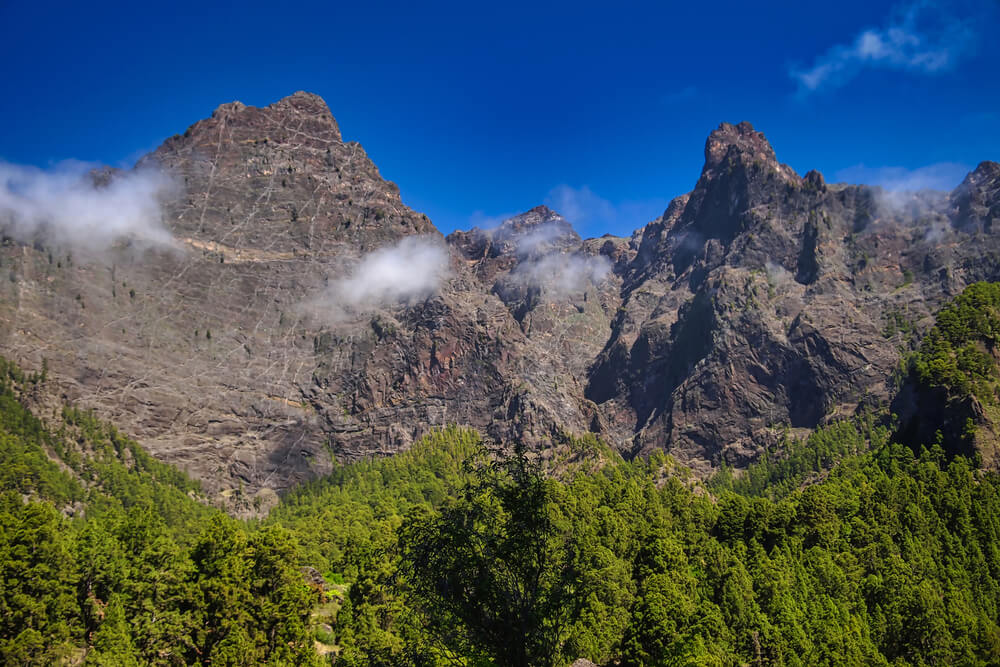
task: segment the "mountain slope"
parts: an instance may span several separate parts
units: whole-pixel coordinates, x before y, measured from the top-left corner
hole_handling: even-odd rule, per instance
[[[100,253],[9,233],[0,252],[9,279],[0,283],[0,351],[35,370],[48,358],[59,397],[96,410],[164,460],[189,471],[219,500],[250,493],[265,512],[282,490],[331,470],[332,461],[395,453],[436,426],[454,423],[540,449],[566,435],[592,431],[627,456],[663,449],[702,472],[723,461],[743,467],[788,427],[807,429],[867,405],[887,403],[899,357],[944,300],[974,281],[1000,278],[1000,254],[993,224],[998,212],[998,166],[985,162],[953,193],[894,194],[863,186],[828,185],[816,171],[800,177],[779,161],[765,137],[746,123],[720,126],[706,141],[705,166],[693,192],[676,199],[662,217],[625,238],[580,239],[567,220],[541,206],[492,229],[453,233],[445,240],[427,218],[409,209],[356,142],[346,142],[322,99],[300,92],[263,109],[226,103],[139,162],[172,175],[179,189],[163,203],[163,222],[177,246],[145,248],[125,240]],[[373,257],[384,259],[415,247],[442,253],[447,270],[436,290],[398,299],[365,300],[370,287],[356,278]],[[395,265],[417,275],[406,256]],[[97,179],[112,182],[121,175],[109,170]]]
[[[538,440],[566,428],[583,431],[590,419],[580,390],[566,382],[558,359],[537,352],[499,298],[483,290],[458,256],[451,257],[449,277],[437,296],[401,304],[387,303],[340,314],[331,302],[331,287],[350,274],[368,253],[418,235],[444,247],[443,239],[426,218],[402,205],[396,186],[384,180],[358,144],[344,141],[326,105],[314,95],[299,92],[264,109],[229,103],[165,143],[139,165],[161,167],[177,181],[181,192],[164,203],[163,221],[180,247],[143,250],[124,242],[99,255],[56,245],[46,238],[8,240],[0,260],[12,277],[0,289],[0,349],[35,369],[47,358],[65,398],[93,408],[118,424],[160,458],[178,465],[204,481],[209,491],[226,496],[240,489],[259,494],[264,508],[276,500],[273,492],[330,470],[331,454],[346,460],[397,451],[434,426],[457,422],[490,431],[496,438]]]
[[[744,122],[738,126],[724,124],[707,139],[705,168],[693,192],[673,202],[661,220],[649,225],[624,281],[623,306],[606,347],[592,367],[587,392],[608,417],[610,440],[631,443],[633,453],[666,446],[682,460],[699,467],[724,461],[743,466],[785,425],[808,428],[866,405],[886,403],[891,393],[891,379],[905,341],[898,329],[925,331],[941,302],[974,281],[997,279],[998,238],[986,232],[990,218],[989,205],[963,205],[963,192],[972,191],[972,201],[997,202],[996,188],[977,186],[994,172],[995,163],[985,163],[950,197],[941,193],[895,194],[864,186],[827,185],[816,171],[801,178],[779,162],[763,136]],[[961,217],[964,209],[971,210],[972,224]]]

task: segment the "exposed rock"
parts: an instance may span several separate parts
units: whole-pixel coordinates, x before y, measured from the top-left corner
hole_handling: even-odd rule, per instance
[[[320,591],[325,591],[327,588],[327,584],[323,576],[316,568],[309,566],[300,566],[300,571],[306,584]]]
[[[536,350],[502,301],[482,288],[458,254],[451,259],[451,276],[438,297],[412,305],[392,305],[347,321],[325,318],[321,308],[304,307],[333,281],[349,272],[362,254],[415,234],[442,237],[427,219],[401,204],[397,186],[383,179],[358,143],[342,141],[338,126],[320,97],[300,92],[263,109],[227,103],[143,159],[142,166],[159,165],[183,183],[183,196],[166,204],[165,221],[183,250],[139,252],[122,246],[100,257],[83,257],[75,249],[7,243],[0,261],[11,270],[0,303],[0,342],[4,353],[37,368],[45,357],[66,397],[111,419],[160,458],[184,467],[233,508],[246,508],[261,489],[281,489],[329,470],[333,456],[343,460],[396,452],[433,427],[453,423],[469,424],[500,438],[520,438],[537,443],[566,429],[585,430],[592,418],[591,409],[557,362]]]
[[[921,332],[940,303],[972,281],[1000,277],[1000,252],[993,222],[998,216],[998,166],[985,162],[953,193],[889,194],[873,188],[827,184],[817,171],[799,178],[748,123],[721,125],[706,141],[704,168],[694,189],[629,238],[581,239],[560,214],[540,206],[489,230],[457,231],[448,237],[450,272],[440,291],[430,298],[333,317],[318,298],[370,252],[415,235],[445,241],[426,217],[409,209],[356,142],[347,142],[322,99],[298,92],[264,109],[226,103],[142,160],[174,173],[184,192],[166,204],[164,221],[183,250],[140,251],[124,243],[98,257],[39,241],[27,245],[6,240],[0,258],[9,278],[0,285],[0,352],[36,369],[45,358],[65,398],[98,410],[159,457],[187,469],[229,505],[267,511],[277,491],[330,470],[332,461],[395,453],[433,427],[457,422],[541,448],[564,434],[592,430],[628,456],[662,448],[703,472],[723,460],[743,466],[788,425],[805,428],[889,399],[890,379],[906,340],[885,325],[901,318]],[[99,183],[116,177],[109,170],[93,176]]]
[[[954,224],[967,231],[991,232],[994,223],[1000,221],[1000,163],[985,161],[967,176],[950,197],[950,203],[954,210]]]
[[[610,441],[635,454],[664,446],[686,463],[702,470],[723,460],[739,466],[751,461],[765,444],[776,439],[782,426],[809,427],[888,400],[892,390],[890,379],[904,343],[901,334],[886,335],[888,320],[902,319],[919,332],[929,326],[933,310],[972,281],[999,278],[997,237],[954,230],[947,198],[939,193],[893,194],[862,186],[828,186],[816,171],[801,180],[778,162],[762,135],[745,123],[735,126],[724,124],[706,141],[706,164],[693,193],[672,203],[662,219],[647,228],[622,293],[623,305],[607,344],[591,368],[586,395],[598,404]],[[993,202],[992,168],[982,166],[950,198],[983,219],[984,202]]]

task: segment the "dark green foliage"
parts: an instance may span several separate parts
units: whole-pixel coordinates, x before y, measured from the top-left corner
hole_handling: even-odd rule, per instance
[[[723,466],[708,482],[708,487],[717,492],[728,490],[745,495],[766,496],[776,499],[782,498],[809,481],[813,481],[846,458],[887,444],[890,430],[878,422],[874,415],[867,415],[854,420],[838,422],[816,430],[803,440],[787,439],[773,451],[765,452],[760,461],[750,465],[742,475],[735,477],[730,468]]]
[[[439,506],[455,493],[470,475],[462,464],[478,450],[479,436],[474,431],[451,427],[428,435],[409,450],[392,457],[337,467],[328,477],[305,484],[290,492],[270,514],[266,524],[284,525],[300,537],[304,563],[321,568],[330,580],[340,575],[352,580],[358,575],[359,565],[370,560],[370,555],[391,548],[406,515],[416,508],[430,509]]]
[[[74,622],[77,609],[74,596],[75,560],[62,534],[67,530],[66,520],[49,504],[25,504],[16,493],[7,492],[0,496],[0,583],[2,590],[0,597],[0,656],[6,656],[8,664],[49,664],[70,651],[79,635],[79,629]]]
[[[522,450],[510,457],[480,463],[458,500],[445,506],[438,515],[413,519],[403,528],[399,546],[403,579],[407,582],[406,597],[421,615],[431,635],[440,639],[453,654],[489,656],[497,665],[520,666],[558,664],[569,621],[576,605],[571,570],[572,553],[566,525],[560,526],[553,514],[549,485],[538,466],[529,461]]]
[[[976,283],[968,287],[938,314],[935,325],[927,334],[914,354],[909,357],[907,381],[893,408],[902,418],[896,438],[916,449],[939,442],[949,454],[960,454],[979,460],[987,467],[1000,468],[1000,371],[997,364],[1000,354],[997,345],[1000,334],[1000,283]]]
[[[195,500],[200,487],[177,470],[153,459],[138,445],[88,413],[69,408],[46,426],[25,406],[43,377],[23,374],[17,367],[0,359],[0,636],[2,664],[31,665],[71,664],[122,665],[157,664],[259,664],[306,665],[318,662],[307,627],[315,596],[298,570],[298,548],[293,536],[279,527],[248,533],[243,526]],[[71,519],[59,510],[73,511]]]
[[[66,448],[43,427],[42,423],[21,404],[18,394],[20,386],[31,392],[42,379],[40,375],[25,376],[19,368],[0,357],[0,489],[14,490],[27,495],[36,495],[53,500],[57,504],[62,505],[84,499],[84,490],[74,477],[61,469],[45,452],[50,451],[58,455],[65,454]]]
[[[983,402],[993,404],[997,402],[996,382],[997,372],[991,353],[995,350],[1000,334],[1000,283],[977,283],[972,285],[941,310],[934,326],[927,334],[911,361],[912,372],[923,386],[945,388],[949,395],[955,396],[973,393]]]
[[[696,664],[995,664],[1000,657],[1000,521],[1000,483],[994,475],[974,471],[961,456],[947,463],[939,451],[916,456],[907,448],[885,443],[884,430],[864,422],[821,430],[780,468],[764,468],[759,482],[731,482],[714,500],[674,475],[668,458],[607,465],[600,470],[513,485],[518,461],[486,466],[437,512],[421,511],[403,532],[399,549],[375,552],[361,568],[338,620],[338,639],[348,664],[443,664],[457,651],[474,664],[566,664],[577,657],[629,665]],[[538,580],[539,590],[554,592],[527,611],[518,608],[520,583]],[[803,487],[800,480],[819,469],[825,477]],[[532,619],[525,630],[516,626],[523,615]]]

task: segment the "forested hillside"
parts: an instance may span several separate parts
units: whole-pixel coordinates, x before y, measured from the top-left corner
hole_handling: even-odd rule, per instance
[[[298,558],[293,536],[279,528],[253,531],[198,501],[198,485],[170,466],[155,461],[135,443],[89,414],[66,408],[46,425],[24,406],[46,378],[41,375],[26,376],[6,360],[0,364],[0,572],[0,660],[5,665],[93,664],[98,665],[182,664],[242,665],[263,663],[308,665],[319,661],[305,626],[318,593],[308,588],[296,566]]]
[[[1000,597],[1000,486],[995,476],[975,470],[963,456],[948,460],[939,446],[919,453],[885,441],[884,432],[843,424],[819,432],[792,453],[823,480],[790,488],[780,484],[782,474],[795,472],[784,463],[760,464],[752,480],[717,479],[713,495],[683,479],[665,458],[613,465],[556,479],[544,476],[523,456],[480,464],[472,478],[440,512],[411,511],[393,547],[369,550],[338,619],[337,635],[344,664],[447,664],[456,654],[473,658],[469,664],[562,665],[582,656],[602,664],[652,665],[671,664],[995,664],[1000,654],[997,601]],[[857,450],[874,434],[875,449],[847,456],[827,473],[821,466],[833,455]],[[774,494],[757,479],[779,480]],[[324,533],[338,523],[316,525]],[[389,499],[377,494],[373,507]],[[347,530],[349,519],[331,532]],[[331,550],[333,564],[345,562]]]
[[[317,664],[328,660],[340,665],[566,665],[581,657],[603,665],[998,664],[1000,653],[1000,478],[940,425],[926,443],[885,414],[869,413],[825,426],[801,441],[790,436],[744,473],[724,468],[704,482],[661,452],[628,462],[594,438],[564,439],[545,459],[514,445],[484,441],[471,429],[440,429],[396,457],[335,466],[331,474],[288,493],[266,519],[240,523],[201,503],[198,486],[86,412],[44,409],[45,373],[27,376],[5,361],[0,396],[0,468],[4,493],[0,502],[0,649],[4,664]],[[987,417],[996,400],[996,357],[991,353],[998,285],[975,285],[946,309],[904,370],[903,384],[946,388],[949,397],[972,391]],[[937,416],[952,420],[951,401]]]

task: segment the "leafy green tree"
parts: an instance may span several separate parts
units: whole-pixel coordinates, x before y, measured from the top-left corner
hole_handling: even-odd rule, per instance
[[[413,519],[405,526],[400,542],[401,564],[412,606],[423,616],[432,635],[458,655],[486,655],[501,666],[555,665],[560,662],[567,631],[576,611],[575,591],[569,572],[569,540],[552,518],[550,484],[522,449],[511,456],[477,465],[473,479],[456,502],[445,507],[439,515]]]

